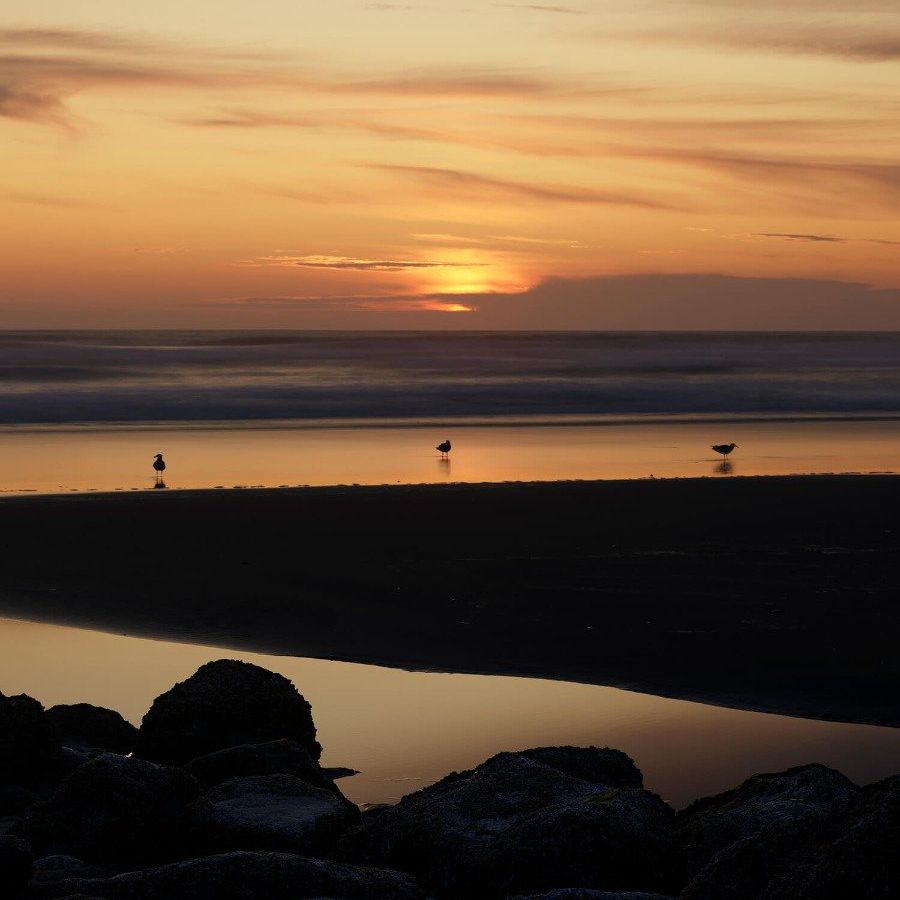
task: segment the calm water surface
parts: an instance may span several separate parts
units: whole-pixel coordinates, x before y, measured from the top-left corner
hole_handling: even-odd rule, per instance
[[[45,704],[88,702],[117,709],[137,725],[155,697],[211,659],[239,657],[288,676],[311,703],[327,765],[345,765],[361,770],[360,775],[339,782],[343,791],[357,803],[392,802],[452,771],[471,767],[499,751],[560,744],[613,746],[628,752],[644,772],[647,786],[675,805],[731,787],[752,774],[815,761],[835,767],[862,784],[900,771],[900,729],[823,722],[727,709],[601,687],[514,677],[416,673],[356,664],[265,655],[115,635],[72,628],[0,619],[0,690],[5,694],[28,693]]]

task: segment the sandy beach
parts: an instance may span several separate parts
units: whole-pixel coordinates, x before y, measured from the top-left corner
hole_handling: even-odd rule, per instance
[[[410,669],[530,675],[631,688],[661,695],[818,718],[900,726],[900,666],[896,652],[898,586],[896,516],[900,479],[889,476],[794,477],[157,492],[4,498],[0,506],[4,566],[0,572],[0,614],[20,618],[275,653],[376,663]]]

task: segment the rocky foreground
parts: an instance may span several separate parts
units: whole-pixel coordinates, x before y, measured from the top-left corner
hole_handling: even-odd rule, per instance
[[[83,704],[47,709],[28,696],[0,697],[0,896],[7,898],[66,898],[84,900],[183,900],[249,898],[256,900],[422,900],[426,898],[516,898],[534,900],[837,900],[900,897],[900,775],[860,788],[836,771],[816,764],[754,777],[730,792],[698,801],[679,813],[643,787],[643,776],[628,756],[614,749],[549,747],[497,755],[468,772],[455,773],[391,806],[361,811],[344,797],[334,781],[347,771],[323,768],[310,706],[286,678],[244,662],[213,661],[155,700],[138,730],[115,712]]]

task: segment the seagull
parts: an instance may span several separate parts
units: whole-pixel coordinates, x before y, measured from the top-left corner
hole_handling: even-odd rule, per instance
[[[729,444],[712,445],[712,449],[717,453],[722,454],[723,458],[728,456],[738,446],[733,442]]]
[[[153,467],[157,474],[156,476],[157,484],[162,483],[163,472],[166,470],[166,464],[161,453],[157,453],[153,463]]]
[[[449,451],[453,448],[449,439],[441,443],[435,448],[442,453],[442,458],[448,458]]]

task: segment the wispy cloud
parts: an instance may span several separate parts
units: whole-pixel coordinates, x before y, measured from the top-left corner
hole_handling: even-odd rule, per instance
[[[625,205],[657,210],[671,210],[684,208],[675,203],[634,193],[574,186],[546,185],[515,181],[453,169],[418,166],[374,164],[368,167],[391,173],[428,187],[456,193],[463,192],[478,196],[491,195],[519,201],[604,205]]]
[[[275,255],[257,257],[243,261],[238,265],[252,267],[296,267],[318,269],[388,272],[465,266],[466,267],[488,265],[484,263],[464,263],[433,261],[398,260],[368,259],[342,256],[312,255],[300,256],[279,254]]]
[[[770,238],[809,243],[829,243],[833,244],[858,243],[864,243],[888,246],[900,246],[900,241],[870,238],[854,238],[829,235],[767,232],[752,233],[750,237]]]
[[[257,194],[305,203],[324,204],[353,203],[364,199],[361,195],[347,190],[342,187],[331,187],[327,189],[310,190],[292,187],[288,184],[267,185],[254,182],[240,182],[241,186],[250,191]]]
[[[373,295],[245,297],[232,298],[220,301],[215,305],[289,309],[302,312],[360,312],[364,313],[393,312],[469,313],[476,311],[474,307],[454,295],[441,295],[422,294],[418,295]],[[207,301],[201,305],[207,306],[212,305]]]
[[[491,4],[496,8],[519,10],[525,10],[544,13],[568,15],[584,15],[586,10],[568,6],[543,4],[521,3],[495,3]]]
[[[440,97],[447,96],[513,97],[558,94],[576,87],[558,79],[521,73],[486,70],[457,72],[421,70],[399,75],[378,76],[362,79],[332,80],[319,82],[319,89],[333,93],[394,95]]]
[[[364,8],[369,11],[384,12],[407,12],[426,11],[433,12],[437,11],[456,14],[482,12],[484,8],[454,6],[416,5],[405,3],[380,2],[367,4]],[[528,3],[503,3],[496,2],[489,4],[490,8],[502,10],[518,10],[567,15],[585,15],[585,10],[571,6],[552,4]]]
[[[45,194],[17,191],[4,191],[0,188],[0,201],[39,206],[67,210],[81,211],[86,210],[108,210],[113,207],[91,201]]]
[[[173,89],[236,91],[265,88],[315,94],[466,99],[477,97],[488,99],[569,95],[607,89],[602,85],[586,85],[543,73],[464,66],[420,71],[352,73],[305,68],[282,55],[243,49],[191,47],[172,43],[154,42],[124,34],[60,29],[0,29],[0,116],[36,122],[65,122],[68,100],[80,91],[151,85]],[[195,124],[249,127],[253,125],[303,125],[303,117],[269,117],[251,114],[200,119]]]
[[[59,124],[64,124],[66,113],[63,95],[48,88],[40,88],[21,83],[0,84],[0,117],[25,121]]]
[[[801,204],[814,205],[822,212],[836,212],[863,202],[870,208],[895,208],[900,192],[900,163],[846,159],[803,158],[743,155],[715,150],[639,147],[621,149],[622,155],[658,160],[718,171],[768,190],[779,190],[782,185],[790,184],[799,192],[792,199]]]
[[[496,127],[496,120],[480,122],[480,127],[472,129],[454,129],[427,127],[391,121],[383,114],[376,116],[369,110],[331,112],[319,110],[315,115],[297,115],[242,109],[229,109],[215,114],[180,120],[180,124],[194,127],[225,130],[232,129],[289,128],[316,130],[352,130],[393,140],[422,141],[512,152],[518,154],[545,157],[593,158],[608,155],[608,151],[594,139],[571,141],[547,140],[547,129],[534,129],[541,132],[537,137],[514,134],[505,135]]]
[[[338,113],[319,111],[314,115],[291,115],[242,109],[238,110],[227,110],[215,115],[181,120],[181,124],[195,127],[226,130],[233,129],[288,128],[316,130],[341,129],[357,131],[393,139],[457,143],[473,146],[483,146],[489,142],[475,135],[455,134],[445,131],[389,122],[384,119],[373,118],[370,111],[345,111]]]
[[[470,236],[447,233],[414,233],[409,235],[410,239],[451,247],[464,246],[501,246],[507,248],[511,245],[544,246],[577,247],[581,244],[574,239],[549,238],[519,235],[494,235]]]
[[[795,241],[817,243],[844,243],[846,239],[833,236],[813,234],[775,233],[761,232],[763,233],[753,233],[753,237],[758,237],[775,238]]]
[[[729,49],[737,51],[800,55],[823,56],[861,62],[887,62],[900,60],[900,24],[896,21],[884,23],[878,30],[874,26],[856,27],[851,23],[836,25],[812,22],[798,25],[796,21],[776,18],[764,26],[739,20],[730,25],[690,26],[646,31],[638,35],[640,39]]]
[[[124,50],[128,51],[157,49],[157,46],[141,40],[116,33],[60,28],[0,28],[0,43],[9,46],[22,46],[32,48],[49,48],[54,49],[63,48],[83,50],[117,51]]]
[[[67,124],[68,114],[67,102],[73,95],[90,88],[117,88],[154,85],[170,87],[193,88],[215,84],[243,85],[247,80],[234,73],[213,73],[160,66],[137,59],[121,60],[75,56],[6,53],[0,55],[0,116],[28,121]]]

